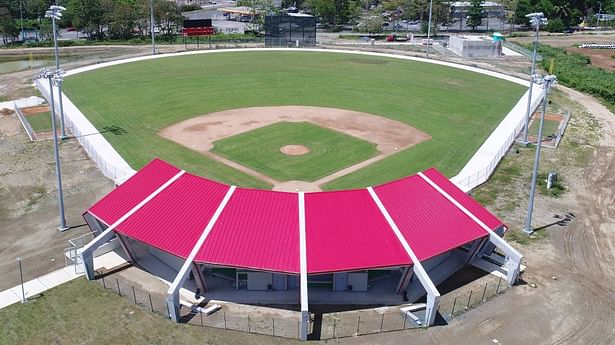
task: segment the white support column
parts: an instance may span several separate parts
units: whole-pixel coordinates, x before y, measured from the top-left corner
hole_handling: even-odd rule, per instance
[[[184,169],[175,175],[129,211],[112,224],[102,233],[86,245],[85,245],[81,254],[82,260],[84,264],[86,276],[88,280],[92,280],[96,277],[94,275],[93,258],[93,252],[99,247],[113,238],[115,234],[114,229],[124,221],[136,212],[171,184],[181,177],[185,173]]]
[[[214,226],[225,207],[236,189],[236,186],[231,186],[210,220],[185,261],[167,292],[166,302],[167,304],[170,318],[175,322],[179,322],[180,317],[179,312],[179,291],[188,277],[193,265],[194,260],[205,240]]]
[[[424,323],[425,326],[430,326],[434,324],[439,304],[440,294],[422,265],[392,218],[375,192],[372,187],[368,187],[367,189],[391,228],[395,234],[413,263],[413,270],[425,290],[427,294],[427,300],[426,313]]]
[[[489,233],[489,240],[498,248],[503,251],[506,257],[504,267],[507,272],[507,279],[509,286],[515,284],[519,274],[521,262],[523,255],[520,253],[473,214],[448,194],[434,182],[422,173],[420,171],[418,175],[435,189],[449,201],[487,232]]]
[[[301,315],[300,340],[307,341],[309,316],[308,295],[307,272],[307,262],[306,239],[305,207],[304,192],[299,192],[299,226],[300,258],[300,291]]]

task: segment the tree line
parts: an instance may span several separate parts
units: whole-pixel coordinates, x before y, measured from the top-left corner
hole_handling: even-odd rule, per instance
[[[0,0],[0,32],[6,43],[17,39],[22,28],[28,30],[35,29],[39,31],[43,39],[50,37],[50,21],[44,17],[45,10],[52,4],[62,5],[67,8],[60,23],[60,27],[73,27],[90,39],[128,39],[132,37],[148,35],[150,28],[150,0],[57,0]],[[282,0],[282,8],[295,7],[318,17],[322,26],[331,29],[341,29],[342,25],[356,25],[361,22],[366,26],[365,31],[374,31],[381,28],[384,21],[415,20],[425,23],[429,14],[429,0]],[[615,13],[615,0],[501,0],[508,21],[512,24],[528,24],[524,14],[539,11],[544,12],[549,19],[548,31],[558,31],[576,25],[598,13]],[[182,22],[181,8],[172,0],[153,0],[155,25],[162,36],[170,36],[176,33]],[[455,20],[452,16],[450,1],[433,0],[432,19],[434,31],[439,25],[451,23]],[[485,15],[480,0],[470,0],[469,10],[463,15],[467,17],[467,24],[474,28],[479,25]],[[253,4],[262,7],[262,13],[277,13],[270,0],[244,0],[245,5]]]

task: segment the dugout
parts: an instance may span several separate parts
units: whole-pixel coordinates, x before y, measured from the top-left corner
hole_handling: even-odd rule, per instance
[[[316,18],[311,15],[290,13],[288,15],[278,16],[266,16],[265,21],[265,47],[303,47],[316,45]]]

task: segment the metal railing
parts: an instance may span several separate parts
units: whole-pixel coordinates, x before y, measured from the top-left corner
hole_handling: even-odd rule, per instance
[[[37,140],[35,133],[30,124],[25,117],[25,116],[18,105],[17,106],[17,102],[13,101],[15,112],[18,118],[26,132],[30,140],[33,141]]]

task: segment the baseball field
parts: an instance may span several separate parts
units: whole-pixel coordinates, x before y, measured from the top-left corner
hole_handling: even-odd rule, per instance
[[[432,166],[451,176],[458,172],[523,94],[524,87],[504,80],[454,68],[391,58],[339,53],[256,51],[176,56],[117,65],[66,77],[64,91],[98,129],[114,125],[124,130],[103,134],[134,169],[138,169],[157,156],[191,172],[227,183],[248,187],[271,188],[275,181],[312,180],[369,159],[369,164],[364,164],[322,184],[321,189],[341,189],[369,186],[405,176]],[[317,107],[340,110],[336,124],[329,124],[324,117],[290,125],[296,115],[290,113],[260,127],[252,125],[271,108],[283,106]],[[256,109],[241,114],[243,122],[233,126],[222,121],[207,123],[208,114],[244,108]],[[397,125],[397,133],[414,133],[422,138],[407,146],[391,144],[391,150],[387,151],[386,132]],[[174,137],[160,134],[169,127],[202,117],[205,122],[186,127]],[[393,125],[374,125],[368,121],[354,123],[354,112],[386,119]],[[210,144],[197,148],[198,137],[211,136],[211,131],[224,131]],[[302,152],[288,154],[275,150],[279,146],[304,147]],[[372,140],[364,133],[370,131],[385,138]],[[181,138],[187,133],[194,138],[194,146]],[[338,124],[344,121],[351,124],[343,128]],[[260,173],[272,179],[258,178]],[[224,164],[229,160],[237,164]]]

